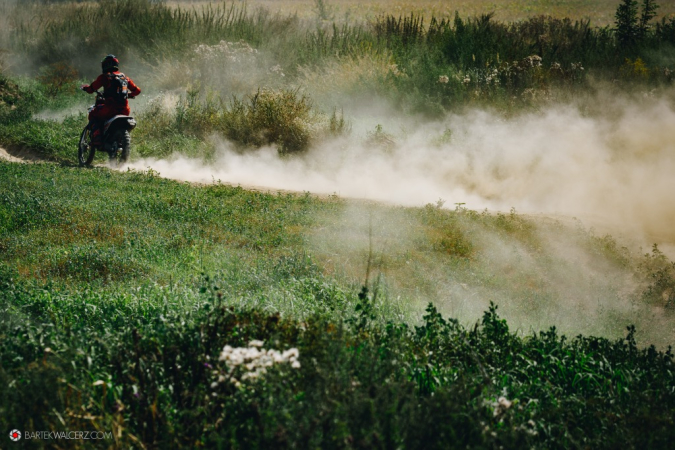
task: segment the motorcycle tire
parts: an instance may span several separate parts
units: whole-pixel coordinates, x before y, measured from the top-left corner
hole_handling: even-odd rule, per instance
[[[81,167],[90,166],[94,159],[96,150],[91,146],[90,131],[88,127],[85,127],[82,133],[79,141],[78,150],[78,162]]]
[[[117,135],[115,140],[117,143],[117,149],[113,150],[110,155],[110,162],[116,165],[122,164],[128,161],[131,145],[131,140],[129,131],[123,130],[125,131],[119,131]]]

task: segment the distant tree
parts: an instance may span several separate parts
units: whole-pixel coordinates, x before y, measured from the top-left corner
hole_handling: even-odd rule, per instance
[[[638,10],[638,4],[637,0],[622,0],[621,4],[617,8],[615,16],[616,20],[616,31],[618,42],[620,46],[632,46],[637,42],[639,35]]]
[[[620,46],[625,47],[633,46],[646,36],[650,28],[649,23],[656,15],[656,11],[659,6],[655,0],[642,0],[642,11],[640,15],[638,13],[638,0],[622,0],[616,11],[615,18],[617,40]]]
[[[656,16],[656,11],[660,6],[653,0],[643,0],[642,5],[642,13],[640,17],[639,25],[639,29],[638,31],[641,38],[646,35],[650,27],[647,23]]]

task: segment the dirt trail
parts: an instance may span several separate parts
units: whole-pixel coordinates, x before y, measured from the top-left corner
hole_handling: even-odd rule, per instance
[[[570,227],[579,226],[589,229],[593,229],[596,234],[600,235],[609,234],[622,241],[631,240],[638,234],[633,230],[623,229],[615,224],[607,221],[600,217],[573,217],[568,215],[554,214],[525,214],[523,216],[537,223],[549,223],[553,221],[558,222]],[[18,163],[45,163],[49,161],[30,149],[6,149],[0,146],[0,160]],[[257,185],[223,182],[224,185],[239,187],[246,190],[268,193],[281,194],[307,194],[319,198],[327,198],[336,194],[289,190]],[[662,236],[644,236],[643,238],[651,242],[658,242],[660,248],[671,260],[675,260],[675,242],[670,242]],[[198,182],[192,182],[193,185],[205,186],[210,183]],[[175,179],[169,176],[164,176],[160,172],[159,176],[166,178]],[[100,164],[99,167],[107,167],[107,164]],[[185,180],[176,179],[180,182]],[[492,211],[496,214],[499,211]]]
[[[17,163],[46,163],[51,162],[47,159],[42,157],[36,152],[25,149],[6,149],[0,145],[0,160]],[[223,182],[221,183],[228,186],[239,187],[248,190],[269,193],[291,193],[296,194],[305,192],[282,189],[256,185],[245,185],[234,183]],[[329,195],[308,193],[316,197],[323,198],[329,197]],[[96,167],[108,167],[108,164],[97,164]],[[193,182],[194,185],[207,185],[207,183]],[[160,174],[160,177],[174,179],[176,178],[167,177]],[[125,166],[121,168],[116,170],[125,170]],[[175,179],[179,182],[184,180]]]
[[[46,160],[38,155],[37,153],[30,150],[22,149],[6,149],[0,146],[0,160],[18,163],[26,163],[31,162],[35,163],[40,162],[46,162]]]

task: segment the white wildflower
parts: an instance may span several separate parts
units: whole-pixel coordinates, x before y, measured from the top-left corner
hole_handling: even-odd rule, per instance
[[[449,77],[445,75],[440,75],[438,79],[438,82],[442,84],[447,84],[449,81]]]
[[[540,56],[536,55],[532,55],[526,58],[526,59],[529,63],[530,67],[540,67],[542,63],[542,59]]]
[[[509,409],[512,406],[513,402],[509,400],[504,397],[499,397],[498,402],[501,407],[505,409]]]
[[[266,373],[267,369],[277,364],[285,363],[296,369],[300,368],[299,356],[299,352],[297,348],[292,348],[281,352],[274,349],[262,349],[263,341],[257,340],[253,340],[249,342],[249,347],[240,347],[234,348],[228,345],[224,347],[219,357],[219,361],[225,362],[229,375],[228,379],[236,386],[239,386],[241,381],[248,380],[254,380],[259,378]],[[218,382],[213,383],[212,387],[216,387],[218,383],[226,379],[221,373],[218,378]],[[243,372],[240,377],[237,375]]]
[[[283,352],[282,356],[284,359],[291,358],[295,358],[299,357],[299,352],[297,348],[292,348]]]
[[[500,396],[497,400],[492,402],[486,401],[485,405],[493,409],[493,417],[500,417],[509,409],[515,404],[515,402],[507,399],[505,396]]]

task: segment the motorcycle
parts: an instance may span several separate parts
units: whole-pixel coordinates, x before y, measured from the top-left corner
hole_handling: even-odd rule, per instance
[[[126,162],[129,156],[131,144],[130,132],[135,128],[137,123],[133,117],[124,115],[117,115],[106,121],[103,125],[102,131],[103,135],[102,140],[103,146],[93,146],[91,141],[92,127],[93,123],[90,121],[81,133],[78,149],[78,159],[80,166],[90,166],[95,156],[96,151],[103,151],[108,154],[110,162],[116,165]],[[96,91],[96,102],[88,110],[89,112],[97,106],[104,103],[104,96],[100,91]]]

